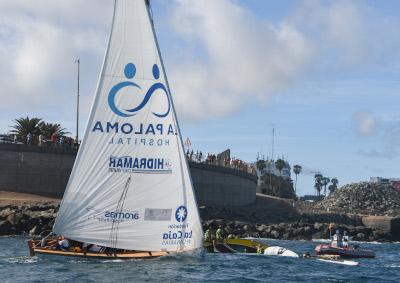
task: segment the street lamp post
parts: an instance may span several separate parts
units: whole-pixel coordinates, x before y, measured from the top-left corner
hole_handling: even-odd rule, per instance
[[[78,146],[79,142],[79,105],[80,87],[80,59],[79,57],[76,61],[75,59],[75,63],[77,63],[77,101],[76,118],[76,134],[75,141]]]

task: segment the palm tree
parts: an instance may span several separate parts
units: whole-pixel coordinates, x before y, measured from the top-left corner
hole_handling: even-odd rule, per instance
[[[315,180],[315,184],[314,186],[316,189],[318,197],[319,195],[320,197],[320,193],[322,186],[322,180],[323,178],[322,174],[318,173],[314,175]]]
[[[265,160],[261,159],[259,160],[257,160],[256,165],[256,166],[259,171],[264,171],[262,170],[266,168],[266,164]]]
[[[332,193],[337,189],[338,179],[336,178],[332,178],[331,181],[332,185],[330,186],[329,187],[330,193]]]
[[[331,180],[327,177],[323,177],[322,180],[322,185],[324,185],[324,196],[326,196],[326,188],[330,181]]]
[[[69,134],[69,132],[66,132],[66,129],[61,127],[61,125],[56,123],[51,123],[41,122],[39,126],[40,128],[41,134],[42,134],[48,139],[54,134],[57,136],[63,136],[67,134]]]
[[[302,166],[298,165],[294,165],[293,167],[293,171],[296,176],[295,185],[295,194],[297,194],[297,180],[298,174],[300,174],[302,170]]]
[[[18,140],[24,142],[25,144],[27,140],[27,136],[29,133],[32,135],[33,141],[40,133],[40,129],[39,125],[42,120],[41,118],[30,118],[28,117],[24,118],[20,117],[22,118],[16,119],[12,122],[16,123],[10,127],[14,129],[9,132],[16,135]]]
[[[281,177],[281,172],[284,167],[286,166],[286,162],[284,160],[280,159],[279,159],[275,161],[275,165],[278,170],[279,170],[280,174]]]
[[[322,187],[319,183],[315,183],[315,185],[314,186],[317,192],[317,196],[320,196],[320,192]]]

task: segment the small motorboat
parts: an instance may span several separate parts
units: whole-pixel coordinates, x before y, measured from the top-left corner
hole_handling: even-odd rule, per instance
[[[315,251],[317,255],[338,255],[342,258],[372,258],[376,257],[374,252],[370,250],[366,250],[350,246],[348,247],[336,247],[329,244],[321,244],[317,246],[316,245]]]
[[[258,250],[262,249],[262,252],[269,247],[267,245],[252,239],[226,239],[222,241],[204,241],[203,246],[207,252],[212,253],[257,253]]]

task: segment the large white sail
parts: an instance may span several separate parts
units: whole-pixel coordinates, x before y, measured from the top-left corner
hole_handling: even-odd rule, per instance
[[[83,141],[75,162],[54,227],[54,232],[72,239],[120,249],[155,251],[182,251],[195,249],[202,245],[202,230],[187,164],[185,158],[175,113],[151,20],[150,12],[145,0],[116,0],[111,33],[97,89]]]

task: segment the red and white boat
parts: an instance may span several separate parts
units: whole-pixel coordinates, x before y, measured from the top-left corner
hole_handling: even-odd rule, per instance
[[[317,246],[316,245],[315,251],[317,255],[338,255],[342,258],[372,258],[376,257],[374,252],[370,250],[366,250],[350,246],[348,247],[335,247],[330,244],[321,244]]]

